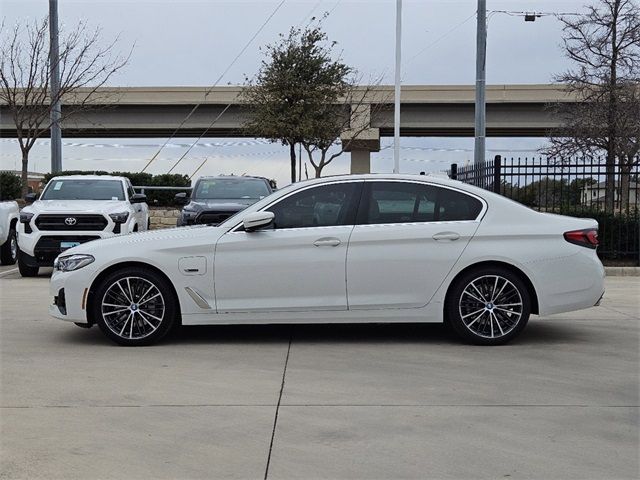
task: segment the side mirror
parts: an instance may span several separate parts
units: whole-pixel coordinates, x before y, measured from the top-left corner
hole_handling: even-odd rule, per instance
[[[25,195],[24,199],[27,204],[31,204],[37,200],[39,195],[36,193],[29,193]]]
[[[243,224],[245,231],[249,232],[261,229],[266,227],[272,224],[275,217],[274,213],[267,211],[259,212],[250,213],[245,216],[243,220]]]
[[[174,202],[179,205],[185,205],[189,202],[186,192],[180,192],[182,193],[177,193],[174,197]]]
[[[130,203],[134,204],[137,203],[145,203],[147,200],[147,198],[145,194],[135,194],[130,197]]]

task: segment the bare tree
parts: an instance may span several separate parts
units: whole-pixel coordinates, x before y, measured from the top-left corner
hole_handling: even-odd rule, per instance
[[[93,108],[103,94],[97,90],[114,74],[127,64],[129,56],[123,57],[112,54],[117,40],[100,46],[100,29],[89,31],[84,23],[79,23],[74,30],[61,35],[59,53],[60,88],[57,96],[51,96],[50,83],[52,70],[49,59],[48,18],[39,21],[8,29],[2,24],[0,31],[0,101],[11,114],[16,127],[17,137],[22,155],[22,177],[23,193],[27,193],[27,178],[29,153],[36,140],[47,134],[51,127],[51,110],[53,102],[60,101],[63,105],[60,122],[87,109]]]
[[[597,0],[596,5],[588,6],[585,15],[562,18],[564,35],[563,44],[566,55],[574,64],[573,68],[556,77],[556,81],[565,84],[568,92],[573,94],[579,99],[575,104],[553,105],[551,110],[563,120],[564,126],[550,138],[550,147],[543,149],[547,155],[564,159],[577,155],[591,157],[606,152],[606,168],[605,207],[607,211],[614,211],[615,190],[616,158],[621,180],[619,201],[621,206],[628,204],[629,184],[629,173],[636,164],[640,145],[640,9],[636,0]]]

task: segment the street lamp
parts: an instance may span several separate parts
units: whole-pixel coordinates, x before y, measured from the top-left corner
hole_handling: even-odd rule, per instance
[[[476,83],[475,106],[475,130],[474,153],[474,163],[476,164],[485,161],[486,119],[486,104],[485,100],[486,82],[486,52],[487,30],[487,23],[486,0],[478,0],[477,21],[476,64]],[[564,14],[533,12],[524,12],[502,11],[491,11],[492,14],[498,13],[502,13],[514,16],[523,16],[525,22],[534,22],[536,18],[549,15],[573,15],[573,13],[568,14]]]

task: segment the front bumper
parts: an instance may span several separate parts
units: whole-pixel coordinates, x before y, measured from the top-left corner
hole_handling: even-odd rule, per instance
[[[52,302],[49,306],[49,314],[54,317],[59,319],[76,323],[89,323],[86,308],[89,290],[96,272],[89,266],[72,272],[66,272],[54,271],[51,278],[50,285],[50,295]]]
[[[41,267],[52,266],[56,257],[66,249],[61,247],[61,242],[77,242],[81,244],[86,242],[115,236],[114,232],[75,232],[72,234],[64,232],[58,234],[37,232],[28,235],[21,230],[18,235],[18,245],[24,262],[31,266],[36,266]]]
[[[181,213],[177,221],[177,226],[201,225],[201,224],[213,226],[216,226],[222,223],[243,209],[239,209],[237,210],[227,210],[223,211],[217,210],[208,210],[198,211],[197,213],[188,215]]]

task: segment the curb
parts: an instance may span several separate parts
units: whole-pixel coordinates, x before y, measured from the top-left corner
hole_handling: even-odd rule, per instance
[[[629,276],[636,277],[640,276],[640,267],[621,267],[605,266],[605,270],[606,276]]]

